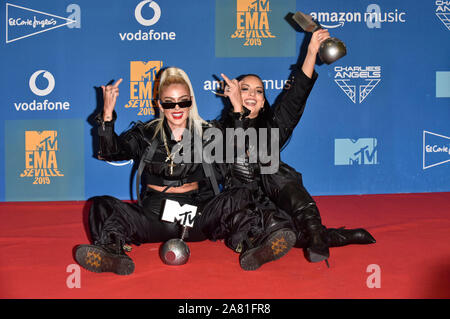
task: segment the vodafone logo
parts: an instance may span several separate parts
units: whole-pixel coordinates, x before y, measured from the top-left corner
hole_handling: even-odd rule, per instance
[[[155,1],[151,0],[146,0],[142,1],[136,6],[135,11],[135,17],[138,22],[142,25],[145,26],[150,26],[156,24],[159,20],[161,16],[161,10],[159,6]],[[147,4],[149,4],[149,7],[153,9],[154,13],[153,17],[151,19],[147,19],[142,16],[142,11],[143,7]]]
[[[53,90],[55,86],[55,80],[52,74],[49,72],[45,70],[39,70],[35,72],[34,72],[30,78],[29,81],[29,86],[32,92],[36,95],[41,96],[45,96],[51,93]],[[43,77],[47,79],[48,83],[47,87],[44,89],[39,89],[36,84],[36,80],[39,75],[40,75],[43,74]]]
[[[14,107],[16,111],[66,111],[70,110],[70,101],[52,101],[52,100],[36,98],[30,101],[14,101]],[[34,72],[31,76],[28,81],[29,88],[35,95],[40,97],[44,97],[52,93],[55,87],[55,79],[53,75],[49,71],[45,70],[39,70]]]
[[[172,31],[164,31],[151,29],[147,28],[143,28],[132,32],[119,32],[118,34],[121,41],[160,41],[169,40],[171,41],[176,40],[176,33]],[[137,22],[141,25],[145,27],[149,27],[155,25],[160,20],[161,16],[161,9],[159,5],[155,1],[151,0],[144,0],[139,2],[135,8],[134,12],[134,16]]]

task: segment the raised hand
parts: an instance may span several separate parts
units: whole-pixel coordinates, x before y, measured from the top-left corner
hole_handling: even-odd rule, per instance
[[[316,55],[322,42],[328,38],[330,38],[330,35],[327,29],[320,29],[315,32],[312,35],[310,42],[308,46],[308,51]]]
[[[235,79],[231,80],[225,75],[226,74],[221,73],[222,78],[225,80],[226,84],[224,92],[224,95],[229,98],[231,103],[232,103],[234,110],[234,112],[242,112],[243,108],[243,104],[241,94],[239,81]]]
[[[109,121],[112,119],[112,115],[114,110],[117,98],[119,95],[119,88],[118,88],[120,84],[123,80],[121,77],[120,79],[116,81],[116,83],[109,85],[105,86],[101,86],[103,93],[104,106],[103,109],[103,120],[105,121]]]
[[[325,40],[330,37],[328,30],[324,29],[319,29],[313,33],[310,42],[308,46],[307,54],[303,63],[302,68],[303,72],[310,78],[311,78],[314,72],[314,68],[316,61],[317,54],[319,50],[320,44]]]

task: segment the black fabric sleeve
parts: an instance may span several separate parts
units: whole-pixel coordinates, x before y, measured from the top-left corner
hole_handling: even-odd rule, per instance
[[[272,108],[273,112],[273,122],[274,126],[279,128],[280,144],[281,148],[291,136],[294,129],[298,123],[304,111],[307,99],[311,91],[318,76],[318,74],[314,71],[312,79],[305,75],[300,66],[296,65],[287,82],[283,91],[274,104]]]
[[[99,145],[98,158],[102,160],[111,161],[117,161],[135,159],[139,159],[146,147],[146,142],[144,141],[142,132],[144,124],[139,122],[130,129],[126,131],[119,136],[115,133],[114,124],[117,116],[114,110],[112,121],[103,122],[103,114],[99,113],[96,118],[98,125]]]

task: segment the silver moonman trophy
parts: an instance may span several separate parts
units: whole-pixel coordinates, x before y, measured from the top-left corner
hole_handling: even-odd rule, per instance
[[[320,46],[319,51],[319,56],[322,61],[327,64],[331,64],[342,57],[346,55],[347,52],[345,44],[340,40],[336,38],[332,37],[323,41]],[[313,20],[314,19],[310,16],[299,11],[294,14],[292,18],[304,31],[313,33],[318,30],[323,28],[318,22]]]

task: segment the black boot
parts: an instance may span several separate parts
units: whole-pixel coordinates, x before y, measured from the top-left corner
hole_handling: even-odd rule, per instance
[[[353,244],[362,244],[360,245],[368,244],[372,244],[377,242],[370,233],[366,230],[361,228],[355,229],[344,229],[343,227],[337,229],[331,228],[327,229],[327,240],[330,247],[338,247]]]
[[[300,209],[293,219],[297,228],[305,237],[307,243],[305,247],[305,256],[308,261],[313,262],[320,262],[329,258],[330,254],[326,227],[322,225],[319,213],[315,203],[310,203],[304,208]]]
[[[242,269],[247,270],[256,270],[264,264],[268,262],[277,260],[284,256],[292,248],[296,241],[296,235],[291,226],[289,220],[280,216],[277,216],[277,212],[273,211],[267,211],[262,213],[249,210],[244,210],[234,216],[233,221],[235,223],[233,229],[240,228],[240,230],[234,233],[232,237],[241,239],[234,250],[240,253],[239,261]]]
[[[277,205],[292,217],[297,233],[304,243],[302,245],[305,249],[305,256],[309,262],[319,262],[328,259],[330,255],[328,247],[326,227],[322,225],[320,214],[315,202],[301,184],[293,183],[288,183],[280,190],[278,198]]]
[[[99,273],[104,272],[112,272],[121,275],[128,275],[134,272],[135,265],[132,259],[125,254],[122,243],[118,242],[105,245],[79,245],[76,250],[75,257],[76,260],[81,266],[90,271]]]

